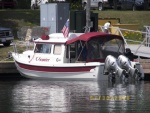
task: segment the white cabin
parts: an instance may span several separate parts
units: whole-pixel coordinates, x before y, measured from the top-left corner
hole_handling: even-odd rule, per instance
[[[65,44],[67,40],[72,39],[84,33],[70,33],[68,37],[69,38],[65,38],[62,33],[53,33],[52,35],[51,33],[47,39],[42,39],[42,37],[38,39],[35,40],[35,42],[34,51],[28,51],[26,51],[22,54],[27,54],[29,55],[29,53],[30,52],[31,56],[34,54],[36,54],[33,59],[30,56],[29,56],[30,58],[31,59],[32,59],[32,62],[39,63],[37,62],[41,63],[44,62],[42,63],[48,62],[52,64],[64,63],[75,62],[76,57],[75,48],[74,44],[71,45],[73,46],[66,46]],[[72,52],[71,56],[72,55],[73,55],[71,60],[73,61],[70,61],[70,53],[69,55],[68,50],[69,48],[71,53]]]

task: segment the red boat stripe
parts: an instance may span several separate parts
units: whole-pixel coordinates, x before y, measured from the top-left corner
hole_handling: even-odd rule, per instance
[[[86,66],[80,67],[53,67],[39,66],[33,66],[24,64],[17,62],[16,62],[19,66],[20,67],[25,69],[37,71],[52,72],[80,72],[89,71],[94,68],[97,66],[90,66],[84,67]]]

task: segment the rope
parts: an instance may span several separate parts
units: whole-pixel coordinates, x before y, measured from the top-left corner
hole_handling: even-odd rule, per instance
[[[34,54],[29,62],[30,63],[33,59],[35,55],[35,52]]]

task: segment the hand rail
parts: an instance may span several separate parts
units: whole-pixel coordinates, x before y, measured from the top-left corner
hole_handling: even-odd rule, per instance
[[[118,33],[122,36],[127,47],[129,46],[127,42],[127,41],[138,42],[141,44],[139,45],[134,53],[134,54],[138,54],[137,53],[139,49],[144,43],[145,41],[147,45],[147,47],[150,47],[150,26],[143,26],[146,27],[146,31],[144,32],[136,30],[125,29],[123,28],[114,27],[110,27],[110,29],[116,29],[114,32],[114,34],[117,34]],[[125,38],[122,32],[123,31],[135,32],[140,33],[145,35],[145,37],[142,42],[133,40],[129,39],[131,40]],[[103,33],[104,30],[104,26],[99,25],[100,26],[98,26]]]

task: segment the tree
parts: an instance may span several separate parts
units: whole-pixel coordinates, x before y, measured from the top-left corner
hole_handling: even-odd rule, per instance
[[[114,9],[117,9],[117,6],[118,0],[113,0]]]

